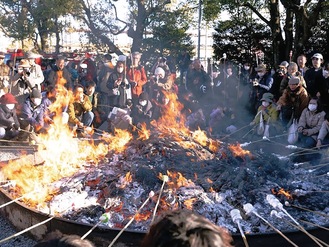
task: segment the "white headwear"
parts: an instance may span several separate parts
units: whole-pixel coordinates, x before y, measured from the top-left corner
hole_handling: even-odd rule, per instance
[[[157,76],[160,76],[161,75],[163,79],[165,76],[165,72],[161,67],[157,67],[155,70],[154,74]]]

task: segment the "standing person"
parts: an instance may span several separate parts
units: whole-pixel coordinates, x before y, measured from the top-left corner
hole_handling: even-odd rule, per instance
[[[253,88],[252,92],[250,96],[251,103],[253,107],[253,113],[256,114],[256,112],[261,103],[260,100],[262,97],[264,93],[269,92],[271,88],[273,83],[273,79],[270,71],[267,71],[267,68],[265,64],[259,64],[254,70],[258,73],[257,74],[253,81]]]
[[[10,77],[9,79],[10,73],[10,68],[4,63],[4,59],[5,57],[4,53],[0,52],[0,97],[5,94],[9,92],[10,90]]]
[[[147,77],[145,69],[140,63],[141,56],[142,54],[138,52],[133,52],[131,55],[132,59],[131,64],[131,66],[127,68],[127,78],[130,84],[132,92],[132,99],[134,104],[136,104],[140,95],[143,91],[143,87],[147,82]]]
[[[211,87],[210,82],[211,84],[211,79],[202,66],[200,61],[199,59],[195,59],[192,63],[191,65],[191,69],[187,72],[186,80],[187,88],[193,95],[194,99],[200,102],[200,101],[205,100],[206,96],[208,92]]]
[[[323,58],[322,54],[318,53],[315,53],[312,57],[312,63],[313,67],[309,69],[305,72],[305,74],[304,78],[306,82],[307,90],[311,97],[319,97],[321,101],[323,96],[326,94],[327,89],[325,84],[324,83],[324,78],[323,76],[321,64],[323,63]]]
[[[26,53],[26,58],[30,65],[30,69],[29,73],[30,73],[29,79],[32,86],[37,88],[40,92],[42,90],[41,86],[44,81],[44,75],[40,65],[35,62],[35,59],[41,57],[41,55],[40,55],[30,51]]]
[[[131,97],[131,90],[130,85],[125,75],[126,74],[125,69],[125,62],[123,61],[118,61],[115,67],[114,72],[110,75],[107,83],[107,87],[110,91],[109,98],[109,102],[112,108],[113,107],[126,108],[129,103],[130,105]]]
[[[324,122],[325,113],[322,109],[321,105],[318,99],[319,98],[311,98],[309,102],[308,107],[304,109],[299,120],[298,127],[299,137],[301,144],[303,148],[312,148],[316,146],[316,140],[323,122]]]
[[[277,110],[280,110],[282,115],[282,123],[284,128],[288,128],[294,119],[299,120],[303,110],[307,107],[309,101],[309,97],[307,92],[305,88],[301,84],[300,77],[292,77],[288,83],[288,87],[284,90],[282,95],[279,99],[277,103]]]
[[[47,80],[48,85],[45,86],[52,85],[57,85],[61,78],[64,78],[66,82],[64,86],[68,89],[72,89],[73,88],[73,84],[71,78],[71,74],[67,68],[65,66],[65,61],[64,57],[60,56],[58,56],[56,60],[55,66],[53,66],[51,71],[50,71],[48,75]]]
[[[186,49],[183,49],[179,55],[178,54],[177,62],[180,74],[180,86],[182,86],[184,82],[184,76],[186,79],[186,74],[190,64],[191,64],[191,58],[189,53],[188,53]]]
[[[281,92],[280,86],[283,79],[287,77],[287,71],[289,66],[287,61],[283,61],[278,67],[279,67],[275,72],[272,77],[273,77],[273,84],[270,90],[270,91],[274,96],[275,103],[277,101],[282,94],[283,90]]]
[[[18,106],[18,111],[20,107],[21,108],[25,100],[29,95],[35,85],[36,84],[31,84],[29,79],[30,73],[30,64],[27,60],[23,59],[19,62],[18,69],[18,71],[16,75],[12,78],[11,87],[11,92],[16,98],[19,103]]]
[[[303,54],[302,54],[298,56],[297,59],[298,71],[302,74],[300,75],[304,77],[305,74],[308,69],[308,67],[306,65],[307,59],[305,55]]]
[[[18,102],[17,101],[13,95],[9,93],[4,94],[0,99],[0,139],[5,139],[9,140],[17,136],[20,126],[17,115],[16,116],[16,111],[15,107]]]

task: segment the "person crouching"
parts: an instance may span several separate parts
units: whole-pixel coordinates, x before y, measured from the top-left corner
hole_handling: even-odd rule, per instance
[[[0,99],[0,139],[9,140],[10,140],[17,136],[20,125],[16,114],[16,110],[15,107],[18,102],[17,101],[13,95],[9,93],[3,95]]]
[[[261,99],[262,104],[258,107],[257,112],[257,113],[254,119],[250,124],[252,126],[257,126],[257,134],[259,135],[263,135],[263,139],[269,138],[270,134],[270,126],[271,128],[271,132],[277,133],[279,127],[278,122],[278,111],[276,110],[276,106],[274,106],[273,101],[273,94],[269,93],[264,93]]]

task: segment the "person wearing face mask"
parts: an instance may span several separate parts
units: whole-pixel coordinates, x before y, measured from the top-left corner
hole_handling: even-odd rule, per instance
[[[42,56],[31,51],[30,51],[25,54],[26,56],[26,58],[30,65],[28,80],[30,85],[31,85],[31,89],[35,87],[41,91],[41,86],[44,80],[44,75],[43,73],[40,65],[36,63],[36,59],[40,58]]]
[[[23,105],[21,113],[19,115],[19,120],[22,131],[19,133],[18,138],[19,141],[29,141],[29,142],[33,141],[38,142],[36,134],[45,132],[44,125],[44,111],[45,109],[42,103],[42,94],[38,89],[34,88],[26,99]]]
[[[299,119],[301,115],[303,110],[307,107],[309,99],[308,94],[306,90],[302,85],[299,77],[291,77],[288,83],[288,87],[284,90],[282,95],[279,99],[277,103],[277,110],[281,111],[282,124],[284,128],[289,128],[294,119]]]
[[[13,95],[9,93],[5,93],[0,99],[0,139],[3,139],[8,140],[12,139],[18,135],[18,130],[20,129],[20,125],[16,113],[16,107],[17,101]]]
[[[315,98],[311,98],[308,104],[308,107],[304,109],[299,120],[298,127],[299,139],[302,147],[305,148],[312,148],[316,146],[317,137],[318,135],[323,122],[324,122],[325,113],[322,109],[322,107],[318,98],[314,97]]]
[[[273,79],[271,73],[267,71],[267,68],[265,64],[260,64],[254,69],[257,73],[256,77],[253,79],[252,84],[253,87],[250,96],[250,100],[254,111],[256,111],[261,103],[260,100],[262,97],[264,93],[270,92],[270,90],[273,84]]]
[[[149,96],[147,92],[142,92],[138,100],[138,104],[133,106],[132,113],[133,124],[138,127],[141,127],[143,123],[147,125],[147,127],[150,123],[151,119],[153,115],[153,106],[150,100],[149,101]]]
[[[279,114],[273,101],[274,96],[270,93],[264,93],[261,100],[262,104],[258,107],[256,116],[250,124],[252,126],[256,126],[257,128],[257,134],[263,136],[263,138],[269,138],[271,132],[271,135],[275,135],[278,133],[279,129],[278,116]],[[259,127],[262,125],[262,129]],[[263,122],[261,125],[261,121],[263,121]]]
[[[129,82],[126,77],[125,66],[125,61],[118,61],[113,72],[109,77],[107,83],[107,88],[108,88],[110,92],[109,97],[109,103],[111,107],[113,107],[126,108],[132,98],[131,92],[131,88]]]
[[[323,58],[322,54],[318,53],[315,53],[312,57],[312,63],[313,67],[309,69],[305,72],[304,78],[306,82],[307,88],[307,90],[311,97],[318,97],[322,102],[322,98],[325,99],[327,92],[327,88],[325,84],[323,74],[323,70],[321,66],[323,62]]]

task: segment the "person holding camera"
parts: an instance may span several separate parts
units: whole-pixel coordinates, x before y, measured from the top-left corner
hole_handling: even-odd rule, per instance
[[[253,86],[250,97],[250,102],[252,105],[253,114],[256,114],[258,108],[261,104],[260,98],[261,99],[264,93],[270,92],[270,90],[273,84],[273,79],[271,74],[267,69],[266,65],[264,64],[260,64],[254,69],[257,73],[256,77],[252,80],[252,86]]]
[[[30,65],[30,67],[29,72],[28,70],[29,75],[28,79],[33,89],[35,86],[40,92],[41,90],[41,85],[44,81],[44,75],[43,73],[40,65],[36,63],[36,59],[41,57],[41,55],[34,53],[30,51],[26,53],[26,58]]]
[[[14,77],[12,81],[11,89],[11,93],[15,96],[20,106],[21,106],[32,91],[33,88],[37,88],[37,87],[34,81],[30,77],[31,73],[30,70],[31,66],[28,60],[24,59],[22,59],[19,64],[18,67],[18,71],[16,75]]]

